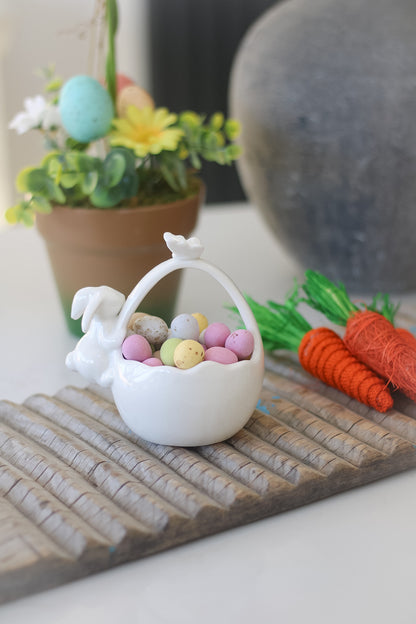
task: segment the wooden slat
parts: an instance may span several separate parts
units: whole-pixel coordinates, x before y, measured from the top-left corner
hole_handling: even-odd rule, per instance
[[[295,358],[283,355],[269,359],[261,400],[245,428],[223,443],[196,448],[184,448],[158,445],[141,440],[122,421],[108,391],[91,386],[86,389],[65,387],[53,397],[37,395],[28,398],[23,406],[5,401],[0,403],[0,590],[0,602],[61,583],[204,536],[303,505],[416,465],[416,407],[405,399],[386,414],[380,414],[317,382],[301,369]]]

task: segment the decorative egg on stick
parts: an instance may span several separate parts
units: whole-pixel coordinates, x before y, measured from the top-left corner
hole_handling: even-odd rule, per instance
[[[95,79],[86,75],[77,75],[66,82],[61,91],[59,102],[59,107],[63,126],[70,136],[81,143],[88,143],[108,135],[114,114],[114,110],[111,98],[107,90]]]
[[[146,107],[154,108],[154,100],[147,91],[135,84],[130,84],[123,87],[118,93],[116,99],[116,103],[117,115],[120,117],[125,117],[128,107],[132,105],[139,109]]]
[[[134,81],[130,78],[124,74],[120,73],[116,73],[116,90],[118,94],[123,88],[124,88],[130,85],[134,85]]]

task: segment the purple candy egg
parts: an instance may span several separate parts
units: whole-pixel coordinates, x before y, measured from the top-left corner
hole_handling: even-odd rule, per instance
[[[142,336],[137,334],[133,334],[124,339],[122,346],[122,354],[126,360],[133,360],[137,361],[142,362],[152,356],[152,350],[150,345],[148,341]]]
[[[238,362],[238,356],[230,350],[224,347],[219,346],[215,346],[207,349],[205,353],[205,361],[213,361],[222,364],[232,364]]]
[[[211,324],[205,329],[204,338],[205,345],[209,348],[218,346],[220,347],[224,347],[226,339],[230,334],[230,329],[224,323],[216,322]]]
[[[233,332],[228,336],[225,343],[225,347],[229,349],[234,352],[237,356],[239,360],[248,359],[251,355],[253,351],[254,347],[254,338],[251,332],[245,329],[241,329]]]

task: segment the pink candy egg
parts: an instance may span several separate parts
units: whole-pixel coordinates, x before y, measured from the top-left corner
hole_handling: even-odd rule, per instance
[[[251,355],[253,351],[254,347],[254,338],[251,332],[247,330],[241,329],[233,332],[228,336],[225,342],[225,347],[229,349],[234,352],[237,356],[239,360],[248,359]]]
[[[229,328],[223,323],[219,322],[216,322],[211,324],[205,329],[203,338],[204,342],[208,349],[212,347],[224,347],[226,340],[231,333]]]
[[[143,361],[143,364],[154,367],[159,366],[163,366],[163,364],[161,360],[156,357],[152,357]]]
[[[205,353],[205,361],[211,361],[216,362],[222,364],[232,364],[238,362],[238,358],[236,354],[232,351],[224,347],[219,346],[215,346],[207,349]]]
[[[152,357],[152,350],[150,345],[148,341],[142,336],[137,334],[133,334],[124,339],[122,346],[122,353],[125,359],[129,360],[133,360],[141,362]]]

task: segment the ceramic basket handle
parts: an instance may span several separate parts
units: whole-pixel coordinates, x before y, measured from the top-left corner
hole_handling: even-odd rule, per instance
[[[178,256],[174,252],[172,258],[156,266],[145,275],[131,292],[126,301],[119,315],[116,327],[116,334],[121,335],[126,331],[129,319],[139,306],[144,298],[157,283],[164,277],[175,270],[182,269],[195,269],[203,271],[207,273],[217,281],[226,291],[236,306],[241,317],[247,329],[252,333],[255,340],[255,345],[261,346],[261,339],[257,324],[251,310],[244,297],[235,284],[224,272],[214,265],[206,261],[199,258],[187,258]],[[191,240],[199,242],[198,239],[189,239]],[[202,245],[199,252],[202,252]]]

